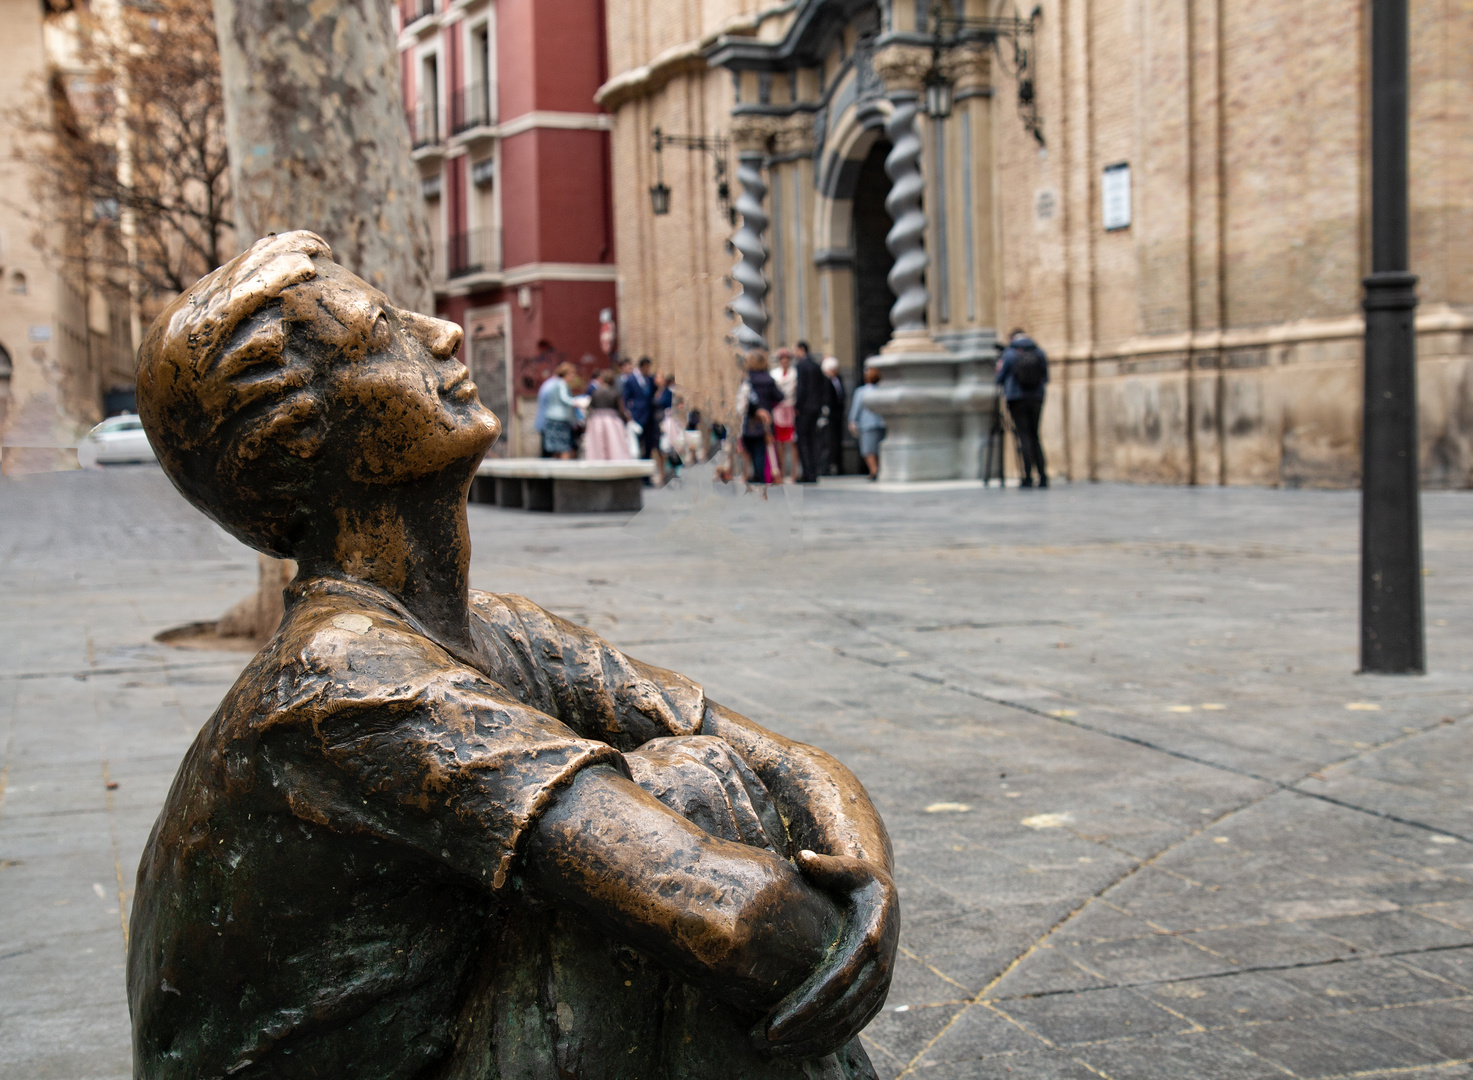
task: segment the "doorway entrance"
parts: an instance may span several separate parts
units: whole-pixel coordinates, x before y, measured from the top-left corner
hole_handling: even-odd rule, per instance
[[[864,159],[856,179],[852,207],[855,303],[855,354],[851,385],[857,388],[863,381],[864,361],[877,353],[890,339],[892,330],[889,313],[895,299],[886,280],[895,260],[884,243],[893,221],[883,205],[892,185],[883,168],[892,144],[882,139],[876,141]]]

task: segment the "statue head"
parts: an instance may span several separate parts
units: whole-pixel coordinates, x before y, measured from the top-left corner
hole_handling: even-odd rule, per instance
[[[314,515],[329,514],[346,492],[359,501],[390,489],[446,476],[467,485],[476,464],[500,432],[500,422],[480,403],[467,369],[455,359],[463,333],[453,324],[397,308],[383,294],[333,261],[326,241],[305,230],[265,237],[172,302],[150,328],[140,349],[137,385],[139,414],[165,472],[187,499],[247,544],[278,557],[293,557]]]

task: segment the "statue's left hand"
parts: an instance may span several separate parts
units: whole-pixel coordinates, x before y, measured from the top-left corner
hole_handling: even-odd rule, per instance
[[[758,1044],[785,1055],[814,1058],[835,1051],[859,1033],[881,1008],[889,988],[898,941],[900,923],[897,890],[889,875],[879,866],[854,858],[824,855],[805,850],[795,860],[809,882],[832,896],[845,912],[845,926],[825,959],[804,983],[782,1000],[753,1031]]]

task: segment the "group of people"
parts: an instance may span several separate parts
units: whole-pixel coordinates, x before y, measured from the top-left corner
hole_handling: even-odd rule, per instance
[[[561,362],[539,388],[535,427],[540,436],[543,457],[610,461],[652,458],[656,463],[657,477],[691,462],[700,449],[702,419],[698,410],[689,411],[682,422],[673,374],[654,374],[652,359],[643,356],[637,364],[626,358],[617,367],[599,371],[583,387],[576,364]]]
[[[816,483],[821,475],[840,472],[845,430],[856,438],[870,480],[878,480],[880,448],[886,434],[885,420],[868,401],[883,377],[877,367],[868,367],[862,384],[848,396],[836,357],[815,358],[802,340],[793,348],[779,348],[772,357],[763,349],[750,349],[745,358],[746,375],[739,394],[741,414],[740,438],[733,448],[750,483]],[[563,361],[539,388],[536,423],[545,457],[609,460],[652,458],[656,463],[657,481],[702,457],[703,425],[700,411],[692,409],[682,418],[673,374],[656,375],[650,357],[642,357],[637,365],[625,358],[616,369],[601,370],[583,387],[575,364]],[[1047,356],[1022,328],[1012,331],[995,370],[1016,439],[1022,488],[1050,485],[1038,429],[1049,380]],[[712,452],[724,441],[725,428],[712,424]]]
[[[805,484],[816,483],[821,475],[839,471],[842,451],[845,390],[837,357],[826,357],[820,362],[812,356],[807,342],[800,341],[793,349],[779,348],[775,354],[777,366],[774,370],[766,350],[752,349],[746,355],[746,376],[739,394],[742,422],[739,450],[746,475],[751,483],[782,483],[786,479]]]

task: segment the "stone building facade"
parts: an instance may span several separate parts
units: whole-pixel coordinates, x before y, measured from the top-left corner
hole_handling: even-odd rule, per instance
[[[75,447],[80,436],[103,416],[104,396],[113,385],[131,384],[132,374],[119,315],[101,295],[89,295],[52,254],[63,246],[62,226],[41,198],[30,162],[35,136],[7,124],[0,132],[0,471],[8,473],[76,466]],[[35,0],[0,0],[0,23],[9,29],[0,41],[0,99],[18,106],[42,100],[52,72],[67,74],[74,36],[66,10],[51,12]]]
[[[758,294],[737,284],[760,270],[759,331],[774,345],[803,339],[840,358],[851,383],[869,358],[932,401],[945,397],[956,476],[973,469],[989,402],[967,382],[983,381],[999,335],[1026,326],[1054,361],[1043,432],[1053,471],[1074,479],[1344,486],[1358,482],[1362,324],[1359,307],[1369,234],[1368,11],[1361,0],[1044,0],[1028,12],[991,0],[608,0],[609,72],[598,101],[613,115],[613,176],[621,325],[627,350],[652,354],[713,406],[729,403],[738,382],[733,311],[752,307]],[[1473,71],[1473,8],[1464,0],[1411,0],[1411,267],[1419,276],[1418,345],[1424,480],[1462,488],[1473,482]],[[741,231],[722,214],[709,155],[651,151],[652,129],[729,138],[739,192],[759,211]],[[896,221],[884,207],[901,183],[919,182],[924,223],[902,261],[924,253],[919,285],[893,275]],[[950,355],[939,368],[893,360],[908,349],[890,320],[896,287],[925,304],[919,351]],[[921,147],[893,181],[896,110],[910,102]],[[925,84],[943,81],[953,97],[945,119],[926,116]],[[669,214],[653,215],[648,190],[661,179],[671,189]]]

